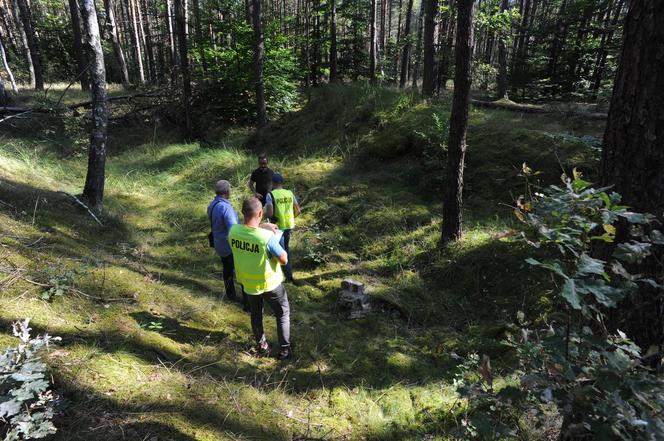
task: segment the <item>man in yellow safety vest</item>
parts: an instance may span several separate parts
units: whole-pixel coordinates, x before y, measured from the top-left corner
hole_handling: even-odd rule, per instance
[[[273,311],[277,322],[277,330],[280,348],[277,358],[281,360],[292,358],[290,339],[290,308],[286,290],[283,284],[283,275],[281,266],[288,263],[288,254],[279,243],[277,226],[273,224],[261,224],[263,213],[261,202],[255,197],[244,201],[242,207],[243,223],[234,225],[230,230],[229,239],[235,267],[236,277],[248,299],[250,308],[252,329],[260,354],[266,354],[270,351],[263,329],[263,303],[267,302]]]
[[[266,195],[265,208],[266,216],[270,219],[276,219],[276,225],[284,232],[280,243],[287,253],[289,253],[289,244],[292,230],[295,226],[295,218],[300,215],[301,209],[297,200],[292,191],[283,188],[284,179],[282,175],[275,172],[272,177],[273,190]],[[286,281],[293,283],[293,279],[291,262],[283,266]]]

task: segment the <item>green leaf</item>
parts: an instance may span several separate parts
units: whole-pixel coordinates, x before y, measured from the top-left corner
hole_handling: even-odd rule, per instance
[[[566,279],[570,278],[564,271],[560,261],[556,260],[549,260],[542,262],[532,258],[529,258],[525,260],[528,264],[545,268],[553,272]]]
[[[633,242],[619,244],[614,252],[614,257],[620,260],[630,263],[635,263],[639,262],[651,254],[650,252],[651,244],[647,243],[632,241]]]
[[[627,292],[609,285],[604,280],[584,280],[584,281],[577,283],[577,290],[581,293],[587,293],[592,294],[598,303],[608,307],[615,307],[618,301],[619,301],[626,296]]]
[[[650,234],[649,236],[650,240],[653,244],[660,245],[664,245],[664,235],[661,231],[657,230],[653,230]]]
[[[578,268],[578,274],[590,274],[603,275],[605,271],[604,268],[604,264],[605,262],[598,259],[595,259],[589,256],[584,252],[579,259]]]
[[[627,212],[618,213],[618,217],[619,216],[627,220],[628,222],[638,224],[645,224],[649,223],[650,219],[647,215],[641,213],[637,213],[626,211]]]
[[[567,279],[564,284],[561,293],[562,297],[569,303],[572,308],[579,310],[581,309],[580,298],[577,292],[574,279]]]

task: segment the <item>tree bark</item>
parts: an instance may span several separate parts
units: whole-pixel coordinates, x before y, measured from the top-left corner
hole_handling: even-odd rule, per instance
[[[186,140],[192,136],[192,127],[190,107],[191,105],[191,84],[187,44],[186,19],[186,15],[183,0],[175,0],[174,5],[177,35],[178,49],[178,57],[180,64],[179,68],[183,94],[184,116],[184,121],[183,134]]]
[[[91,210],[98,214],[102,213],[105,178],[106,145],[107,129],[106,75],[97,17],[94,0],[81,0],[80,8],[85,34],[85,43],[88,49],[91,81],[91,97],[93,101],[92,110],[92,127],[91,131],[87,173],[83,195],[88,202]]]
[[[508,99],[508,66],[506,40],[508,32],[505,30],[500,30],[498,37],[498,66],[497,89],[497,99]],[[500,11],[503,12],[509,8],[509,0],[501,0]]]
[[[412,81],[412,88],[417,90],[417,81],[419,77],[419,72],[421,63],[422,53],[423,24],[425,9],[425,0],[422,0],[420,7],[420,11],[418,17],[418,27],[416,43],[416,47],[414,56],[415,60],[413,68],[411,77]]]
[[[593,84],[591,90],[596,94],[601,85],[607,58],[607,51],[606,47],[611,44],[615,30],[618,24],[622,11],[624,3],[624,0],[619,0],[613,17],[608,29],[607,33],[603,35],[600,46],[596,68],[593,74]]]
[[[264,39],[261,18],[261,0],[252,0],[252,18],[254,37],[254,66],[255,86],[257,113],[257,125],[259,128],[267,125],[267,120],[263,73],[264,57]]]
[[[85,62],[82,47],[82,40],[78,8],[77,0],[68,0],[69,5],[73,35],[73,47],[74,53],[77,63],[77,75],[83,91],[90,91],[90,86],[87,70],[87,66]]]
[[[636,210],[649,212],[661,217],[664,212],[664,131],[664,27],[664,4],[659,0],[645,0],[631,3],[624,29],[624,40],[604,137],[601,168],[603,184],[613,184],[625,203]]]
[[[124,54],[118,35],[112,0],[104,0],[104,5],[106,13],[108,34],[110,38],[113,51],[114,57],[122,76],[122,82],[125,87],[129,87],[129,76]]]
[[[336,4],[336,0],[331,0],[330,25],[330,82],[334,82],[338,80],[337,53],[337,23]]]
[[[399,85],[401,88],[405,87],[406,82],[410,57],[410,48],[411,44],[409,36],[410,32],[410,28],[413,5],[413,0],[408,0],[407,12],[405,19],[405,26],[403,36],[402,38],[405,40],[404,46],[402,54],[401,69],[400,81]]]
[[[454,93],[450,121],[447,167],[447,185],[443,207],[443,225],[441,239],[442,244],[459,240],[462,234],[462,203],[463,179],[469,110],[471,78],[471,62],[473,43],[473,0],[458,0],[457,33],[456,37],[455,64]]]
[[[131,22],[132,30],[132,40],[134,47],[134,53],[138,68],[139,80],[141,84],[145,84],[145,74],[144,69],[140,35],[137,17],[137,12],[135,8],[135,0],[128,0],[129,13]]]
[[[195,20],[195,32],[197,48],[199,53],[199,56],[201,60],[201,64],[204,74],[207,74],[208,67],[207,64],[207,59],[205,55],[204,44],[202,33],[201,18],[199,0],[193,0],[193,4]]]
[[[28,47],[34,70],[35,82],[34,90],[44,90],[44,85],[43,72],[41,62],[41,57],[39,43],[35,33],[34,21],[32,15],[31,9],[26,0],[17,0],[17,2],[23,26],[26,36],[26,42]]]
[[[425,4],[424,33],[423,37],[424,41],[423,80],[422,90],[424,96],[429,97],[433,96],[435,89],[435,44],[434,40],[435,22],[438,11],[438,0],[423,0]],[[439,32],[443,32],[441,28]]]
[[[4,36],[0,35],[0,56],[4,68],[7,73],[9,79],[14,93],[18,93],[18,89],[11,69],[9,65],[7,60],[6,53],[3,42],[3,37]],[[3,97],[5,94],[3,91]],[[2,100],[5,101],[7,100]]]
[[[376,84],[376,48],[377,44],[376,27],[376,0],[370,0],[370,62],[369,77],[372,84]]]
[[[21,19],[19,15],[19,11],[18,0],[13,0],[13,6],[12,11],[16,24],[17,29],[18,29],[21,36],[21,40],[23,45],[24,54],[26,58],[29,72],[30,84],[30,88],[35,88],[36,83],[35,76],[35,71],[30,51],[26,33]]]

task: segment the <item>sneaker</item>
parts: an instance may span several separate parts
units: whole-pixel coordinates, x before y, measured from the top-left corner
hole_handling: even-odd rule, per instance
[[[292,360],[293,356],[293,353],[290,347],[286,348],[282,348],[278,354],[277,359],[281,361],[288,360]]]

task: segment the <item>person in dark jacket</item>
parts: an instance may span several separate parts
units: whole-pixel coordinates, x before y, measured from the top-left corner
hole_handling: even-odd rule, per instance
[[[268,159],[266,154],[262,153],[258,158],[259,167],[253,171],[248,182],[248,186],[253,195],[260,201],[263,206],[265,205],[267,195],[272,188],[272,179],[274,172],[268,166]]]

